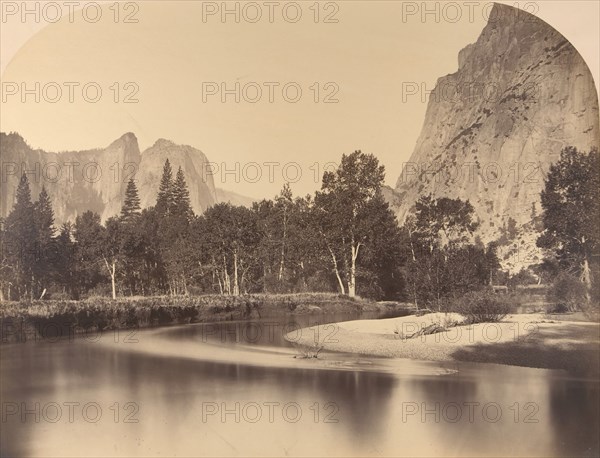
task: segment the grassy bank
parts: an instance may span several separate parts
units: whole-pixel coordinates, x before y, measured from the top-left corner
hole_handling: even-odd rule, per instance
[[[96,297],[81,301],[52,300],[27,302],[0,302],[1,343],[24,341],[34,339],[55,338],[57,334],[61,336],[118,329],[129,329],[178,324],[248,319],[252,319],[285,314],[330,313],[383,312],[393,310],[394,305],[383,305],[362,299],[327,293],[274,294],[264,294],[237,296],[208,295],[204,296],[172,296],[119,298],[115,300],[103,297]]]

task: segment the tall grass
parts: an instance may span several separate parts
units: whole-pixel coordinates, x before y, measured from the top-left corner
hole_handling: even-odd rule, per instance
[[[43,338],[50,328],[64,336],[66,332],[75,333],[121,329],[130,329],[175,324],[257,318],[292,313],[301,313],[307,310],[307,305],[316,305],[324,312],[349,312],[378,310],[378,306],[371,302],[328,293],[299,293],[274,295],[262,294],[238,296],[207,295],[203,296],[168,296],[119,298],[115,300],[104,297],[94,297],[81,301],[57,300],[22,302],[5,302],[0,304],[0,318],[2,333],[2,342],[19,341],[29,338]]]

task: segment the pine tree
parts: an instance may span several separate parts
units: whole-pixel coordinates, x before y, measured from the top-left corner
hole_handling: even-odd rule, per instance
[[[189,251],[187,240],[189,236],[189,229],[193,214],[191,207],[189,193],[182,169],[179,166],[175,181],[171,188],[172,203],[169,212],[163,215],[159,225],[160,246],[161,256],[164,262],[169,285],[170,294],[187,293],[187,269],[183,268],[184,261]]]
[[[124,203],[121,212],[121,218],[123,222],[128,223],[135,220],[140,216],[141,212],[140,200],[137,188],[133,179],[133,178],[129,180],[126,190]]]
[[[173,186],[174,186],[172,174],[172,169],[169,160],[167,159],[163,168],[163,172],[159,188],[158,196],[157,197],[156,210],[159,216],[163,216],[168,214],[171,211],[173,202]]]
[[[182,218],[182,220],[189,222],[193,215],[191,207],[189,191],[185,179],[184,174],[181,167],[179,167],[173,187],[172,196],[173,194],[173,213],[177,216]]]
[[[38,234],[38,241],[42,244],[46,244],[50,243],[55,234],[54,221],[54,214],[50,198],[44,186],[42,188],[37,201],[34,206],[34,211]]]
[[[7,251],[6,241],[5,220],[0,217],[0,302],[10,299],[10,295],[9,288],[12,278],[13,271]]]
[[[138,225],[141,218],[141,208],[137,188],[133,179],[130,179],[127,186],[124,203],[121,212],[121,217],[119,222],[124,224],[115,227],[119,229],[120,235],[118,242],[120,246],[120,253],[122,256],[122,275],[124,279],[125,286],[129,289],[130,294],[135,294],[137,290],[142,268],[144,246],[143,241],[144,235],[139,229]]]
[[[28,179],[26,174],[22,174],[19,184],[17,188],[16,197],[16,202],[13,211],[20,211],[29,212],[32,208],[31,193]]]
[[[33,269],[37,287],[36,296],[44,296],[46,289],[54,276],[55,265],[57,260],[53,242],[55,233],[54,222],[54,214],[50,198],[45,188],[46,187],[42,187],[38,200],[33,207],[34,219],[36,224],[37,248],[38,258]]]
[[[5,235],[9,262],[14,272],[14,285],[19,299],[27,295],[33,300],[34,267],[36,262],[37,226],[35,221],[34,208],[31,199],[31,193],[27,176],[23,173],[17,188],[15,206],[6,219]]]

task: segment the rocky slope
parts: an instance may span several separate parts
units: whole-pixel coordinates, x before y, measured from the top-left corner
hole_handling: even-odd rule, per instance
[[[175,173],[180,165],[183,169],[190,192],[191,205],[196,213],[201,213],[209,206],[216,202],[216,191],[207,158],[201,151],[189,146],[177,145],[167,140],[161,139],[145,151],[140,152],[137,139],[134,134],[128,133],[111,143],[108,147],[86,151],[54,153],[31,149],[22,137],[15,133],[0,133],[0,162],[2,175],[0,179],[0,216],[6,217],[13,207],[16,189],[22,172],[27,172],[32,192],[32,199],[36,199],[42,187],[46,187],[53,203],[57,225],[69,220],[73,221],[77,215],[89,209],[100,214],[103,220],[120,213],[127,182],[132,175],[137,181],[142,207],[154,205],[165,159],[169,158]]]
[[[216,203],[229,203],[235,206],[243,206],[251,209],[253,203],[259,200],[242,195],[231,191],[225,190],[221,188],[216,188]]]
[[[585,151],[599,145],[599,122],[598,97],[590,71],[574,47],[559,33],[546,23],[532,15],[508,6],[495,4],[488,23],[475,43],[468,46],[458,54],[458,72],[438,79],[435,89],[430,96],[424,124],[411,158],[398,180],[391,203],[400,201],[396,206],[400,221],[404,220],[419,196],[426,194],[442,197],[469,199],[474,206],[481,224],[479,235],[485,242],[502,237],[503,229],[511,218],[517,223],[518,237],[509,243],[511,249],[527,246],[535,250],[535,217],[540,211],[540,194],[549,165],[557,160],[563,147],[571,145]],[[520,253],[514,260],[510,249],[503,253],[505,267],[516,270],[524,264],[535,262],[535,255]]]

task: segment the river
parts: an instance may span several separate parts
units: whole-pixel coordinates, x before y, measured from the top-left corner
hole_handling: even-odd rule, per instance
[[[352,456],[597,456],[599,452],[598,381],[577,379],[564,372],[494,365],[426,362],[372,358],[323,352],[316,358],[294,358],[302,353],[282,337],[285,332],[315,332],[313,325],[343,320],[351,316],[293,316],[249,322],[187,325],[135,331],[108,332],[101,335],[2,345],[0,349],[2,415],[1,456]],[[335,325],[319,338],[335,338]]]

